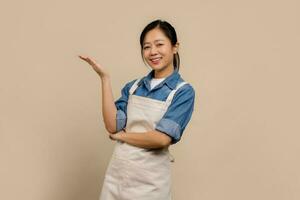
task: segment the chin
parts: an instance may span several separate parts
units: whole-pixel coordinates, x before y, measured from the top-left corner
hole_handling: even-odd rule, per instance
[[[164,69],[164,67],[160,65],[157,66],[157,65],[154,66],[150,65],[153,70],[155,70],[159,71],[163,69]]]

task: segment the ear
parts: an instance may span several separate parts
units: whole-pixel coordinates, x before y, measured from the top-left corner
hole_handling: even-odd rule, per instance
[[[179,42],[178,42],[174,45],[173,49],[173,53],[176,54],[178,52],[179,48]]]

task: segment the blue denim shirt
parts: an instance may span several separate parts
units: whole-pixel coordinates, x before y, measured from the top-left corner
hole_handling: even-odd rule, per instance
[[[189,122],[193,112],[194,106],[195,92],[193,88],[190,84],[186,84],[179,88],[176,92],[170,105],[160,121],[156,125],[155,129],[170,136],[172,140],[170,144],[175,144],[180,140],[184,130]],[[176,88],[177,83],[184,81],[181,77],[178,71],[174,70],[174,72],[165,79],[151,90],[150,87],[150,81],[154,76],[154,69],[139,81],[138,86],[134,93],[135,95],[165,101],[172,90]],[[135,79],[125,84],[121,91],[121,96],[115,103],[117,109],[116,124],[118,133],[121,130],[126,127],[127,115],[127,107],[129,92],[130,88],[137,79]]]

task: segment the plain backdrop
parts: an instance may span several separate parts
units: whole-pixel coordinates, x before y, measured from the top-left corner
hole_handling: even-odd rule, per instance
[[[100,79],[89,65],[76,56],[80,54],[92,56],[111,73],[114,98],[119,98],[121,89],[125,83],[148,73],[149,69],[142,61],[140,54],[139,37],[142,30],[148,23],[156,19],[162,19],[171,23],[176,29],[180,44],[181,76],[194,87],[196,94],[194,114],[179,143],[169,148],[175,158],[172,168],[172,194],[175,200],[300,200],[300,187],[299,84],[300,26],[299,1],[257,0],[248,1],[228,0],[170,1],[142,1],[138,0],[120,1],[32,0],[24,1],[4,1],[0,5],[1,38],[0,42],[0,200],[98,200],[107,166],[115,143],[108,138],[102,121]]]

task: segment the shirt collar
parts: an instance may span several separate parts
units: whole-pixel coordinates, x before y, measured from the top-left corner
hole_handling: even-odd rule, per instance
[[[162,83],[162,84],[166,84],[169,88],[173,90],[174,89],[176,88],[177,83],[180,78],[180,75],[177,70],[174,70],[173,73],[166,77],[166,78]],[[154,70],[151,70],[146,76],[142,78],[143,79],[139,82],[138,86],[139,85],[143,83],[144,83],[144,84],[149,90],[150,86],[150,81],[154,76]]]

